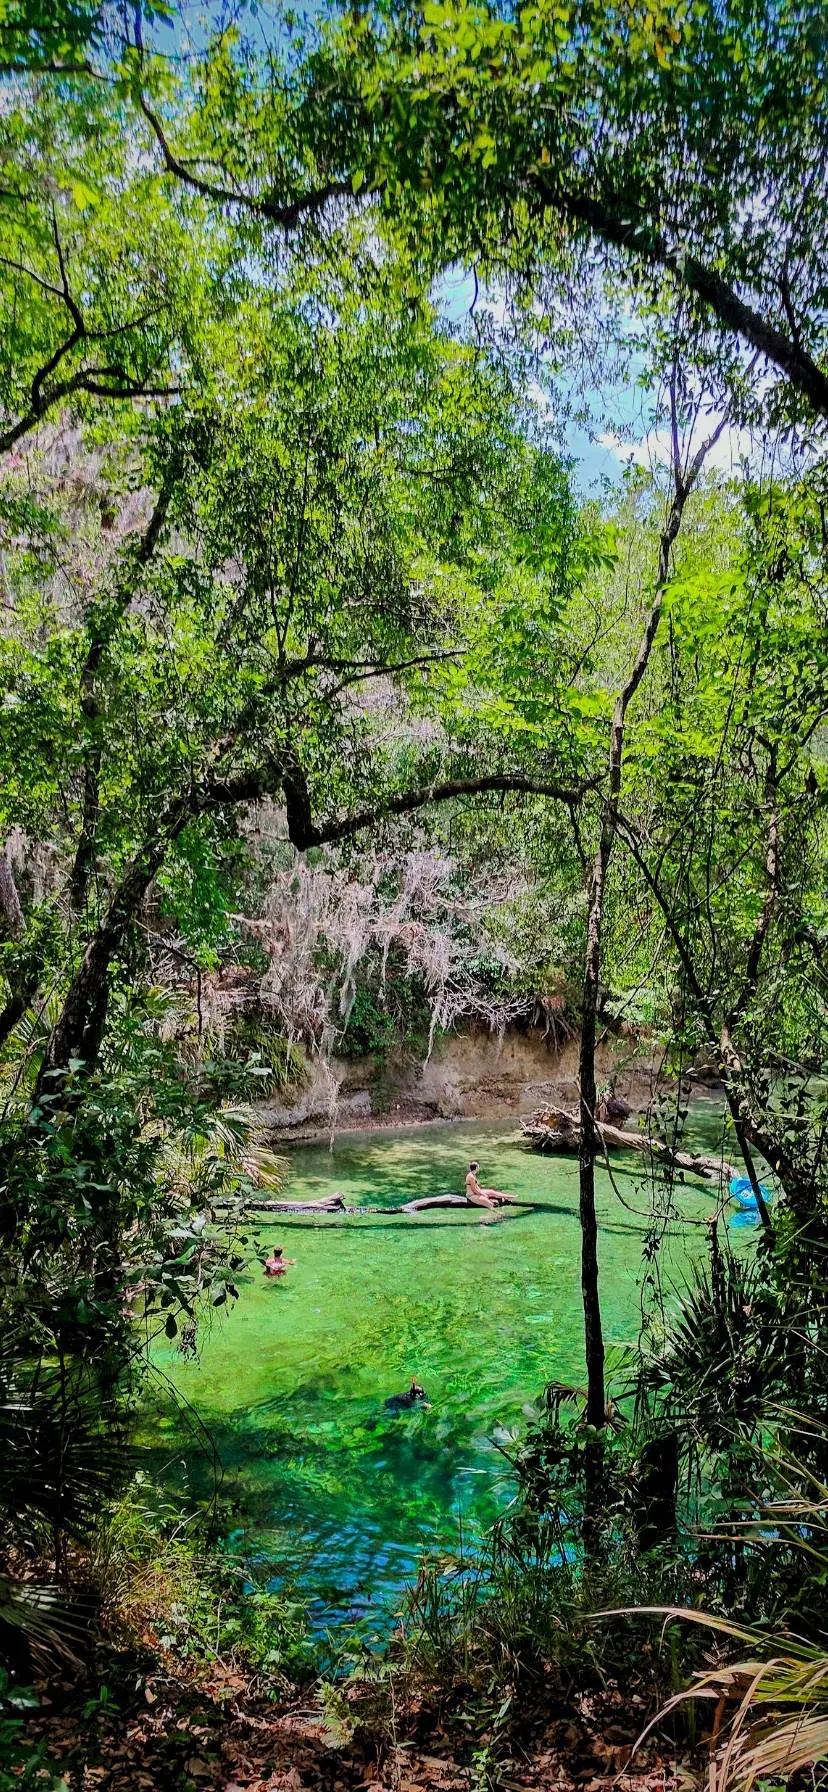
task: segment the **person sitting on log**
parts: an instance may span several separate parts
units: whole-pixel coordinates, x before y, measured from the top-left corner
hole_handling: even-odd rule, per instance
[[[477,1175],[480,1166],[476,1160],[469,1163],[469,1170],[465,1180],[466,1195],[469,1202],[474,1205],[489,1208],[494,1208],[509,1201],[509,1196],[500,1191],[490,1188],[482,1187],[479,1183]]]
[[[263,1264],[265,1277],[278,1277],[286,1274],[288,1267],[295,1266],[296,1260],[285,1259],[283,1255],[283,1247],[274,1247],[272,1254]]]

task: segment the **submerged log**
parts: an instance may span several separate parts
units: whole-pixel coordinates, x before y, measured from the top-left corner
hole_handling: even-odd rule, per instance
[[[654,1162],[692,1174],[712,1182],[729,1182],[737,1173],[733,1165],[722,1159],[676,1149],[644,1133],[627,1130],[604,1122],[596,1121],[596,1129],[603,1144],[614,1149],[622,1149],[648,1155]],[[578,1119],[566,1109],[550,1107],[521,1122],[523,1134],[532,1147],[538,1151],[577,1154],[580,1148],[580,1125]]]
[[[379,1211],[383,1210],[347,1207],[341,1194],[337,1193],[333,1195],[306,1202],[292,1202],[256,1194],[240,1197],[220,1197],[212,1200],[209,1204],[214,1211],[226,1211],[241,1206],[245,1208],[277,1215],[343,1213],[362,1211]]]

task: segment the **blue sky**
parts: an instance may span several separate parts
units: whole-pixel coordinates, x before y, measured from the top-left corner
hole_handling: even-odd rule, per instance
[[[563,416],[560,427],[562,445],[575,461],[575,479],[578,489],[585,495],[596,492],[605,479],[619,484],[629,458],[642,458],[640,446],[647,426],[642,413],[642,392],[632,384],[628,386],[614,385],[603,388],[601,393],[587,394],[587,403],[594,412],[595,422],[592,430]],[[472,275],[459,268],[446,274],[440,283],[437,296],[446,316],[459,325],[468,313],[474,298],[475,283]],[[481,294],[477,303],[497,313],[497,300]],[[542,409],[549,404],[545,394],[538,386],[537,397]],[[598,438],[614,432],[614,442],[603,441]],[[618,438],[630,432],[632,439],[629,445]],[[612,418],[613,432],[607,429],[608,416]]]
[[[653,423],[653,392],[645,390],[638,377],[645,371],[645,356],[632,352],[629,359],[629,375],[625,382],[603,378],[601,387],[579,392],[578,413],[586,408],[592,421],[587,426],[566,415],[567,405],[561,401],[559,427],[560,446],[573,457],[575,487],[583,496],[598,496],[607,481],[617,486],[630,463],[656,471],[671,464],[670,432],[665,422]],[[755,471],[764,458],[762,437],[752,438],[747,431],[727,425],[705,463],[711,471],[739,476],[748,458]],[[457,267],[443,277],[436,292],[445,314],[453,323],[460,325],[468,314],[475,295],[474,276]],[[548,393],[539,383],[535,395],[541,409],[555,425],[554,385],[563,397],[575,387],[559,375]],[[497,293],[480,291],[476,308],[487,310],[493,318],[506,317],[505,306]],[[698,420],[694,446],[709,429],[713,414],[708,411]]]

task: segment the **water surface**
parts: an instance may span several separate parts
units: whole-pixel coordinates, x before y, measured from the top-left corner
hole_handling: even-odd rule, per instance
[[[461,1524],[467,1536],[477,1535],[510,1496],[508,1465],[498,1447],[520,1428],[539,1389],[552,1378],[581,1384],[584,1374],[580,1288],[577,1162],[531,1154],[512,1130],[476,1122],[337,1137],[335,1144],[291,1148],[289,1197],[310,1199],[340,1188],[350,1203],[375,1203],[461,1189],[470,1155],[481,1159],[481,1179],[534,1204],[493,1218],[476,1210],[434,1211],[412,1216],[288,1217],[259,1229],[263,1252],[278,1242],[297,1263],[280,1282],[249,1274],[233,1312],[214,1318],[202,1335],[198,1362],[184,1361],[173,1348],[159,1352],[159,1367],[210,1431],[224,1466],[224,1493],[238,1497],[246,1547],[272,1566],[274,1585],[290,1566],[321,1625],[370,1612],[381,1626],[394,1609],[424,1546],[454,1546]],[[632,1159],[614,1159],[614,1187],[604,1167],[597,1167],[602,1309],[609,1346],[634,1341],[652,1264],[647,1244],[651,1195],[664,1202],[664,1187]],[[690,1184],[676,1191],[677,1214],[669,1224],[657,1260],[669,1302],[689,1257],[704,1248],[704,1219],[716,1204],[713,1190]],[[193,1444],[181,1450],[181,1423],[168,1406],[148,1421],[157,1445],[169,1436],[171,1473],[185,1467],[193,1485],[204,1472]],[[431,1406],[394,1416],[385,1409],[385,1398],[405,1388],[413,1375],[425,1386]],[[711,1105],[695,1118],[695,1141],[714,1149],[721,1122]]]

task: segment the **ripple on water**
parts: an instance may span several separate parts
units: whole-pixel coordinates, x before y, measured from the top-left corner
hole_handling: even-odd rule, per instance
[[[321,1145],[292,1149],[290,1195],[307,1199],[340,1187],[350,1202],[367,1204],[461,1187],[470,1155],[480,1157],[486,1178],[535,1204],[483,1225],[465,1210],[330,1220],[295,1215],[261,1229],[262,1248],[283,1240],[298,1263],[281,1284],[249,1273],[234,1313],[211,1320],[196,1364],[168,1348],[158,1351],[163,1370],[208,1426],[225,1465],[225,1488],[244,1501],[246,1545],[280,1584],[288,1562],[320,1628],[358,1611],[392,1613],[425,1545],[449,1547],[476,1537],[511,1495],[504,1457],[492,1442],[522,1427],[535,1397],[550,1378],[581,1382],[582,1372],[577,1165],[565,1159],[535,1157],[504,1129],[467,1123],[368,1135],[342,1134],[331,1153]],[[624,1207],[597,1166],[602,1300],[607,1341],[622,1343],[636,1336],[640,1304],[645,1221]],[[702,1249],[711,1192],[690,1186],[676,1191],[680,1214],[665,1245],[666,1278],[675,1284],[688,1257]],[[431,1406],[390,1415],[384,1400],[407,1386],[413,1374],[425,1386]],[[182,1429],[167,1410],[147,1413],[146,1446],[168,1444]],[[633,1206],[647,1208],[647,1177],[618,1163],[617,1180]],[[192,1485],[204,1477],[190,1433],[175,1455],[186,1458]]]

